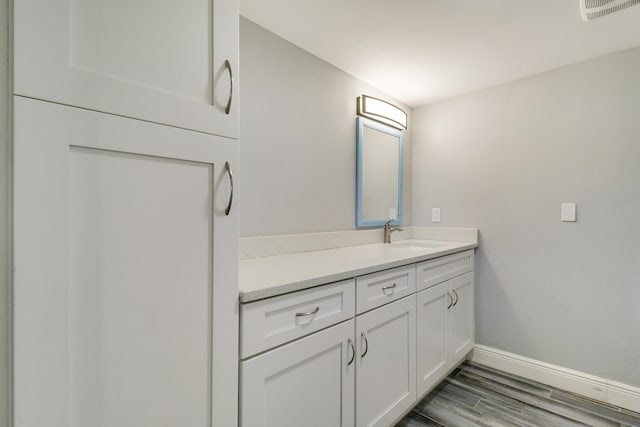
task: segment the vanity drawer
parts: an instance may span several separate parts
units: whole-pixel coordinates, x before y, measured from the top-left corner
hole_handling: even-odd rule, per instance
[[[462,252],[453,254],[433,259],[417,264],[417,291],[420,291],[470,271],[474,270],[474,250],[469,250]]]
[[[356,311],[359,314],[403,297],[414,293],[416,289],[415,272],[415,265],[401,267],[370,274],[356,278]]]
[[[240,357],[244,359],[261,352],[348,319],[355,315],[355,279],[334,283],[242,305],[240,314],[241,324],[241,335]]]

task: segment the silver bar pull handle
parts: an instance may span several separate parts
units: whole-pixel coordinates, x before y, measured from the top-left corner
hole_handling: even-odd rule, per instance
[[[225,210],[225,214],[227,217],[230,213],[232,205],[233,199],[234,188],[233,181],[233,176],[231,168],[229,162],[225,162],[225,169],[229,176],[231,189],[228,204]]]
[[[454,308],[457,304],[459,299],[459,297],[455,289],[453,290],[452,291],[455,296],[455,298],[456,298],[454,303],[453,304]]]
[[[309,316],[313,315],[319,312],[320,307],[318,306],[316,306],[314,310],[307,312],[302,312],[296,313],[296,317],[300,317]]]
[[[352,340],[350,339],[348,339],[348,345],[350,346],[352,354],[351,359],[347,361],[347,366],[349,366],[354,362],[355,358],[355,353],[356,353],[354,344]]]
[[[368,341],[364,332],[362,332],[361,335],[361,344],[363,340],[364,342],[365,348],[363,353],[361,353],[361,358],[364,358],[366,355],[368,351]]]
[[[448,304],[447,309],[450,309],[453,305],[453,298],[449,292],[447,292],[447,295],[449,299],[449,306]]]
[[[225,113],[228,115],[230,112],[233,95],[233,77],[232,68],[230,63],[229,60],[225,60],[224,64],[229,73],[230,83],[230,87],[229,91],[228,100],[225,109]]]
[[[383,294],[388,295],[392,295],[397,285],[395,284],[397,283],[393,283],[393,285],[387,286],[382,287],[382,290]],[[389,290],[390,288],[391,292],[388,294],[384,291]]]

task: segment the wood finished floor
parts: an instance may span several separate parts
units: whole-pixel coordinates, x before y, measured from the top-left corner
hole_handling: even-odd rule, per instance
[[[432,426],[455,427],[482,426],[523,426],[527,427],[580,426],[614,426],[621,427],[640,426],[640,414],[586,398],[529,380],[479,365],[466,362],[457,369],[426,397],[416,405],[413,409],[396,427],[417,427]]]

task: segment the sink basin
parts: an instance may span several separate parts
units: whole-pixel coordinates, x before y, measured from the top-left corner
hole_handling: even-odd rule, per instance
[[[391,248],[400,248],[417,250],[432,249],[442,247],[447,245],[444,243],[430,242],[412,241],[401,241],[397,242],[393,242],[389,244],[384,245]]]

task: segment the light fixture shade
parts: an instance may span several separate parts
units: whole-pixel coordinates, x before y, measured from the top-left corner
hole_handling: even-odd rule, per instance
[[[407,114],[402,110],[396,106],[380,99],[362,94],[364,95],[357,98],[357,114],[396,128],[403,130],[407,128]]]
[[[580,0],[580,8],[582,17],[584,21],[588,21],[603,17],[611,14],[619,12],[632,6],[640,4],[640,0]]]

